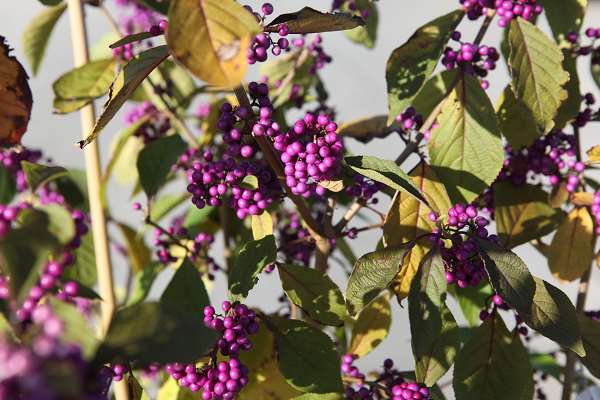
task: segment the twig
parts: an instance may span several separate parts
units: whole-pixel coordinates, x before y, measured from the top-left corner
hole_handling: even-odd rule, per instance
[[[101,196],[101,172],[98,141],[93,141],[84,151],[92,231],[94,242],[94,247],[98,280],[99,293],[102,298],[101,307],[101,329],[100,336],[103,337],[107,332],[116,306],[114,292],[112,270],[106,222]],[[75,66],[77,67],[87,64],[89,60],[88,41],[83,6],[81,0],[68,0],[68,5],[73,53]],[[94,106],[92,102],[80,110],[82,135],[85,139],[87,132],[92,130],[96,119]],[[116,400],[128,400],[129,396],[125,382],[115,383],[115,394]]]

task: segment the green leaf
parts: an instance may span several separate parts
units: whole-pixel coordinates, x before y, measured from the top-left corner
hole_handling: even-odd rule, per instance
[[[231,0],[207,0],[200,2],[193,0],[179,0],[171,3],[169,11],[169,28],[166,35],[169,48],[174,57],[200,79],[211,85],[230,87],[238,85],[244,77],[247,67],[247,52],[252,36],[261,30],[253,15],[236,2]]]
[[[323,324],[327,325],[338,326],[342,324],[345,314],[345,305],[343,296],[340,290],[337,286],[326,274],[307,267],[288,264],[278,264],[278,269],[283,289],[291,301],[307,313],[309,317]]]
[[[439,251],[431,251],[422,262],[417,273],[412,282],[408,298],[412,348],[416,365],[416,377],[418,382],[423,382],[428,386],[433,386],[451,367],[457,352],[460,347],[460,339],[458,335],[458,327],[453,316],[445,303],[447,286],[444,263]]]
[[[148,197],[153,197],[164,183],[172,167],[177,161],[187,147],[186,143],[177,135],[172,135],[154,141],[145,146],[138,156],[137,165],[141,185]]]
[[[114,137],[111,143],[109,160],[102,177],[103,190],[105,191],[107,183],[110,179],[113,173],[120,184],[125,185],[135,182],[140,178],[136,170],[132,170],[131,166],[135,163],[144,144],[140,138],[134,136],[137,131],[149,121],[149,116],[146,115],[127,127]]]
[[[516,186],[509,182],[500,182],[494,186],[494,203],[496,208],[495,212],[498,234],[505,247],[512,248],[547,235],[556,229],[563,215],[562,210],[552,208],[548,203],[548,193],[536,186],[527,184],[526,185]]]
[[[10,204],[17,192],[16,182],[10,171],[4,167],[0,167],[0,204]]]
[[[277,32],[284,23],[288,28],[289,34],[301,34],[338,31],[352,29],[365,23],[362,18],[343,13],[323,13],[309,7],[305,7],[295,13],[282,14],[277,17],[263,29],[267,32]]]
[[[528,353],[521,342],[519,335],[512,335],[507,329],[502,318],[495,312],[493,316],[488,317],[480,327],[475,330],[474,334],[457,356],[453,379],[453,386],[457,399],[466,400],[532,400],[534,387]]]
[[[93,234],[89,232],[82,237],[80,246],[74,251],[75,259],[75,264],[66,269],[63,274],[63,278],[67,280],[74,280],[86,286],[91,287],[95,286],[97,279],[96,261],[94,247]]]
[[[345,158],[345,162],[355,171],[362,175],[388,186],[397,191],[403,191],[413,196],[427,205],[427,201],[408,174],[401,169],[394,161],[384,160],[370,156],[352,156]]]
[[[539,0],[544,9],[545,14],[555,38],[562,46],[569,47],[568,43],[566,40],[566,35],[571,32],[579,32],[581,28],[587,7],[588,0]]]
[[[259,275],[267,265],[275,262],[277,250],[274,235],[269,235],[261,239],[248,242],[243,245],[236,256],[229,280],[229,291],[232,299],[241,301],[247,297],[249,292],[257,282]]]
[[[485,267],[495,290],[523,319],[532,328],[545,336],[570,349],[581,356],[585,355],[582,343],[580,330],[577,321],[574,308],[568,297],[560,290],[541,279],[531,276],[526,266],[521,259],[512,252],[493,248],[489,248],[482,255]]]
[[[322,393],[339,392],[343,390],[340,372],[340,361],[334,345],[328,335],[302,321],[286,319],[277,317],[269,317],[266,321],[268,328],[273,332],[275,336],[279,367],[287,382],[293,387],[304,392]]]
[[[169,12],[168,11],[171,0],[138,0],[138,2],[149,8],[153,9],[153,10],[165,15]]]
[[[130,43],[139,42],[157,36],[149,31],[140,32],[125,36],[121,38],[108,46],[112,49],[118,48]]]
[[[167,215],[180,205],[185,203],[190,197],[190,193],[182,193],[180,194],[167,194],[156,199],[153,203],[150,212],[150,217],[153,222],[158,222]]]
[[[183,227],[187,229],[190,235],[194,236],[201,231],[206,232],[213,233],[220,229],[220,223],[218,217],[218,208],[207,206],[201,209],[193,206],[187,210],[183,223]]]
[[[368,12],[368,16],[365,20],[365,25],[357,27],[353,29],[345,31],[346,36],[352,41],[356,43],[361,44],[367,48],[372,49],[375,45],[377,37],[377,31],[379,19],[377,4],[371,1],[364,2],[364,7],[359,7],[361,11],[364,10]]]
[[[76,169],[68,169],[66,176],[58,178],[55,182],[57,190],[61,195],[63,195],[66,201],[72,208],[87,211],[89,210],[86,173],[84,170]]]
[[[486,283],[477,287],[469,286],[462,288],[458,288],[455,286],[451,286],[447,289],[457,301],[469,326],[474,328],[480,324],[480,311],[488,306],[489,299],[494,294],[490,284]]]
[[[85,359],[90,359],[93,355],[99,343],[94,332],[80,311],[73,305],[63,301],[50,297],[49,302],[53,312],[63,323],[63,330],[61,337],[65,342],[78,345],[81,349]]]
[[[79,143],[82,148],[96,139],[98,135],[115,115],[122,106],[149,74],[169,56],[169,51],[167,46],[158,46],[151,49],[144,51],[127,63],[110,86],[109,94],[109,98],[104,106],[103,111],[92,130],[85,139]]]
[[[563,281],[573,281],[580,278],[590,267],[592,263],[594,255],[594,245],[595,241],[594,230],[594,223],[591,215],[585,207],[576,207],[570,212],[558,228],[550,246],[548,262],[551,271],[555,277]]]
[[[387,122],[391,123],[397,115],[404,111],[411,104],[412,100],[433,72],[452,33],[465,15],[462,10],[457,10],[429,22],[420,28],[409,38],[407,42],[393,51],[387,61],[386,74],[389,114]]]
[[[138,272],[144,269],[150,264],[151,256],[151,251],[146,245],[143,235],[138,234],[132,227],[124,223],[116,223],[124,239],[128,257],[130,261],[133,272]]]
[[[357,320],[352,327],[352,338],[347,353],[357,355],[359,358],[365,356],[378,346],[388,336],[391,324],[391,307],[388,294],[384,294],[371,303],[361,311]]]
[[[94,358],[94,365],[100,365],[109,362],[130,362],[138,368],[155,362],[163,364],[172,362],[193,363],[206,354],[212,347],[217,339],[216,333],[204,326],[200,315],[191,315],[177,308],[154,302],[137,304],[118,310],[114,315],[108,332],[104,340],[101,344]]]
[[[451,200],[455,203],[462,202],[471,202],[495,180],[502,167],[504,155],[498,124],[494,109],[488,97],[477,79],[464,73],[444,103],[438,119],[439,126],[433,131],[429,146],[429,152],[432,167],[445,185]]]
[[[129,373],[126,377],[126,383],[129,394],[130,400],[150,400],[150,399],[136,378],[133,373]]]
[[[252,215],[251,220],[252,233],[254,240],[259,240],[269,235],[273,235],[273,221],[270,214],[266,211],[258,215]]]
[[[135,273],[133,280],[133,285],[131,291],[131,296],[128,302],[128,305],[132,305],[138,303],[140,303],[146,299],[156,278],[164,269],[164,265],[159,262],[152,262],[144,270]]]
[[[26,180],[32,192],[34,192],[41,186],[53,180],[67,175],[68,171],[64,168],[55,166],[49,166],[31,163],[23,160],[21,164],[25,175]]]
[[[53,83],[53,88],[55,96],[55,101],[87,101],[104,96],[108,91],[115,77],[117,64],[114,59],[110,58],[96,61],[92,61],[84,65],[74,69],[64,74]]]
[[[530,146],[542,134],[538,129],[536,123],[530,110],[524,105],[522,101],[517,99],[512,89],[509,84],[504,90],[497,102],[496,110],[501,132],[515,150]]]
[[[55,6],[61,3],[62,0],[39,0],[39,2],[46,6]]]
[[[530,362],[533,369],[537,371],[540,371],[553,377],[559,381],[562,381],[562,376],[563,368],[551,354],[538,353],[530,354]]]
[[[413,243],[408,243],[403,246],[393,248],[389,247],[384,249],[369,253],[359,258],[356,263],[349,279],[346,291],[346,302],[348,311],[351,315],[355,315],[359,312],[380,294],[383,290],[387,288],[398,272],[399,267],[407,253],[412,247]]]
[[[460,69],[454,69],[450,70],[444,71],[428,79],[411,102],[412,107],[416,109],[418,113],[426,117],[430,115],[442,101],[444,101],[456,86],[462,75]]]
[[[537,27],[521,18],[516,18],[511,21],[508,38],[510,45],[509,67],[512,78],[512,86],[516,96],[532,114],[537,125],[541,132],[548,133],[555,125],[554,120],[562,103],[568,97],[564,86],[569,79],[569,74],[562,67],[563,55],[558,46]]]
[[[70,243],[75,236],[75,226],[70,212],[65,208],[57,204],[50,204],[48,205],[40,206],[34,209],[30,209],[24,212],[19,215],[19,223],[23,225],[27,225],[31,219],[37,223],[39,221],[49,222],[45,226],[52,238],[56,240],[59,245],[64,246]]]
[[[174,308],[178,308],[192,315],[203,315],[203,308],[211,303],[210,302],[207,291],[198,271],[193,265],[187,257],[182,265],[178,268],[171,281],[161,296],[160,301],[163,304],[168,305]]]
[[[600,88],[600,65],[595,64],[590,62],[590,65],[592,77],[594,81],[596,84],[596,86]]]
[[[594,377],[600,377],[600,323],[582,314],[577,315],[579,326],[581,327],[583,343],[586,355],[580,359]]]
[[[30,64],[33,75],[37,75],[44,56],[47,45],[56,24],[64,12],[67,8],[67,4],[59,1],[54,2],[54,6],[47,8],[30,20],[23,33],[22,40],[23,48],[25,51],[25,56]]]

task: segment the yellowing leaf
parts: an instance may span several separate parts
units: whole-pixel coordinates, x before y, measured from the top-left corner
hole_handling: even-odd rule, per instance
[[[572,210],[567,217],[559,227],[551,243],[549,258],[549,263],[550,269],[554,276],[565,281],[572,281],[581,277],[590,266],[592,262],[593,254],[592,242],[593,238],[593,220],[586,208],[579,207]]]
[[[387,215],[383,229],[386,246],[397,246],[415,239],[422,234],[430,232],[435,228],[435,224],[429,220],[428,215],[431,209],[411,196],[409,196],[402,192],[398,192]],[[445,215],[451,204],[446,190],[430,167],[424,163],[420,163],[410,174],[415,184],[425,196],[432,208],[441,215]],[[419,241],[410,251],[405,258],[400,270],[392,284],[393,289],[399,299],[405,298],[408,294],[411,282],[421,261],[430,249],[429,241],[425,238]]]
[[[577,193],[573,193],[571,200],[574,205],[579,206],[590,206],[593,204],[594,194],[589,192],[575,192]]]
[[[251,376],[249,382],[237,396],[238,400],[254,400],[258,399],[273,400],[287,400],[292,398],[301,394],[301,393],[288,384],[279,370],[276,358],[272,358],[258,370],[254,372],[251,371]]]
[[[13,56],[9,56],[10,49],[3,36],[0,36],[0,145],[12,145],[19,144],[24,133],[26,132],[31,113],[32,103],[32,96],[28,81],[28,76],[20,62]]]
[[[586,153],[588,156],[588,163],[593,164],[600,163],[600,145],[596,145],[588,150]]]
[[[257,33],[260,29],[253,15],[246,10],[238,3],[232,0],[173,0],[169,12],[169,28],[167,32],[167,43],[174,57],[189,69],[195,76],[212,85],[229,87],[237,86],[243,78],[247,68],[247,51],[253,35]]]
[[[252,215],[252,232],[254,240],[259,240],[269,235],[273,235],[273,223],[271,215],[266,211],[259,215]]]
[[[360,314],[352,330],[352,337],[350,345],[347,352],[361,357],[367,354],[380,344],[388,335],[391,323],[391,308],[387,292],[368,305]]]

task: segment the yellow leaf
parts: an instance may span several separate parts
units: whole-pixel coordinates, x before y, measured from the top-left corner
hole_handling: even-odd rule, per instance
[[[343,180],[339,179],[341,180],[334,180],[322,181],[318,182],[319,186],[321,186],[330,191],[336,193],[341,191],[344,189],[344,185]]]
[[[9,56],[10,49],[3,36],[0,36],[0,145],[14,145],[19,144],[24,133],[26,132],[31,113],[32,103],[32,96],[28,81],[28,76],[20,62],[13,56]]]
[[[596,145],[588,150],[586,153],[588,156],[588,163],[594,164],[600,162],[600,145]]]
[[[577,192],[572,195],[572,196],[571,200],[574,205],[579,206],[591,206],[593,203],[594,194],[587,192]]]
[[[189,69],[196,76],[211,85],[229,87],[237,86],[242,80],[247,68],[247,51],[253,35],[259,32],[260,28],[253,15],[236,2],[232,0],[172,0],[169,12],[169,28],[167,32],[167,43],[174,57]]]
[[[549,255],[549,263],[550,269],[554,276],[561,280],[568,281],[574,281],[582,276],[592,263],[593,255],[592,240],[593,242],[593,221],[587,209],[583,207],[579,207],[572,210],[567,217],[559,227],[551,243]]]
[[[351,354],[355,354],[359,357],[366,355],[376,347],[387,337],[391,323],[391,310],[388,292],[385,292],[385,294],[369,304],[360,314],[352,330],[352,339],[348,351]]]
[[[429,233],[435,228],[435,224],[429,220],[428,215],[431,209],[411,196],[398,191],[386,218],[383,229],[386,246],[397,246],[410,241],[425,233]],[[451,206],[447,192],[431,168],[426,163],[420,163],[410,174],[415,184],[425,196],[431,207],[443,217]],[[410,284],[416,272],[421,261],[430,249],[430,243],[426,237],[417,243],[406,256],[398,274],[392,284],[392,288],[400,300],[406,297],[410,288]]]
[[[259,240],[269,235],[273,235],[273,223],[271,215],[265,211],[259,215],[252,215],[252,232],[254,240]]]

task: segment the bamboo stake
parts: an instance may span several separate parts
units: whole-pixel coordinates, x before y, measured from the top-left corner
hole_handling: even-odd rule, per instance
[[[108,237],[105,216],[100,194],[101,173],[99,155],[98,142],[94,141],[84,149],[87,182],[92,232],[94,240],[94,247],[98,279],[99,293],[102,298],[101,307],[101,319],[100,336],[103,337],[107,332],[115,307],[115,299]],[[81,0],[68,0],[68,6],[74,62],[76,67],[84,65],[89,61],[87,32],[84,20],[84,12]],[[83,139],[92,130],[96,119],[94,105],[92,103],[81,109],[80,114]],[[116,400],[125,400],[129,398],[126,383],[122,381],[114,386]]]

